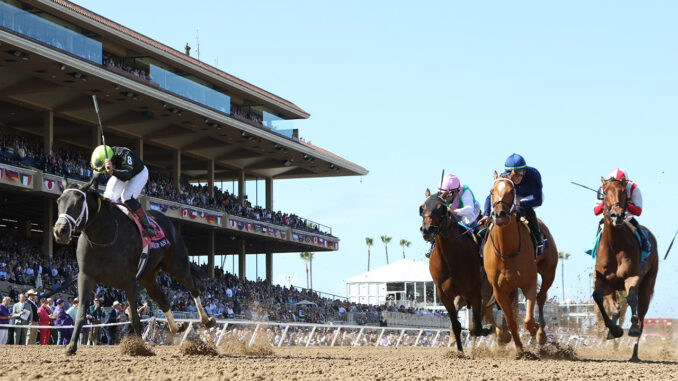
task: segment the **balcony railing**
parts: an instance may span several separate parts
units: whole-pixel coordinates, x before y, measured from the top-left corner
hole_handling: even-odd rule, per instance
[[[163,69],[154,65],[150,65],[150,80],[158,84],[163,89],[216,110],[227,114],[230,113],[230,97],[215,90]]]

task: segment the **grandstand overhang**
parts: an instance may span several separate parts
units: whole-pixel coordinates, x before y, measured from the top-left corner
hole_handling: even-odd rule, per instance
[[[145,147],[144,160],[152,167],[167,169],[172,165],[172,151],[182,156],[181,174],[189,179],[206,182],[209,172],[205,162],[214,162],[214,180],[231,181],[244,171],[247,178],[291,179],[296,178],[364,175],[368,172],[362,167],[313,145],[279,134],[274,130],[250,124],[147,83],[142,82],[6,29],[0,29],[0,109],[8,112],[0,112],[0,124],[30,133],[40,134],[43,127],[42,117],[33,111],[52,112],[56,127],[54,139],[84,147],[92,147],[92,129],[97,123],[91,99],[91,95],[98,95],[105,133],[115,136],[106,141],[118,145],[133,145],[141,139]],[[34,3],[55,5],[50,1],[28,1]]]

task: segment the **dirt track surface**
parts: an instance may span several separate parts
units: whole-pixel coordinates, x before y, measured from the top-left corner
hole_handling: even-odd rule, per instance
[[[483,379],[487,380],[524,379],[622,379],[665,380],[674,379],[678,373],[678,359],[674,349],[641,350],[640,355],[645,361],[641,363],[629,363],[622,359],[630,358],[630,351],[620,351],[610,355],[590,350],[576,351],[577,360],[514,360],[512,351],[497,352],[486,349],[476,351],[471,358],[459,358],[451,349],[421,348],[275,348],[271,356],[259,356],[234,353],[228,354],[224,347],[219,348],[220,356],[180,356],[178,346],[159,346],[153,348],[156,354],[152,357],[135,357],[120,355],[118,347],[81,347],[75,357],[64,357],[62,348],[33,346],[29,347],[1,346],[0,353],[2,359],[1,380],[88,380],[101,379],[150,380],[188,380],[209,379],[264,380],[354,379],[369,380],[419,379]]]

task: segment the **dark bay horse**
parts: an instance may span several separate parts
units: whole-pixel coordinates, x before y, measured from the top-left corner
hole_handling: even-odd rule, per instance
[[[420,229],[424,239],[429,242],[434,242],[435,246],[430,256],[429,267],[440,300],[447,310],[451,321],[452,330],[456,340],[457,351],[463,352],[461,340],[461,326],[459,322],[454,302],[456,296],[461,295],[467,303],[471,305],[473,317],[473,328],[470,332],[472,336],[487,335],[490,331],[482,328],[482,321],[481,312],[484,306],[481,296],[481,262],[477,246],[469,236],[463,233],[464,229],[451,219],[443,200],[436,195],[430,195],[419,211],[423,221]]]
[[[526,314],[524,322],[525,329],[534,337],[537,333],[537,329],[534,319],[534,306],[537,295],[537,265],[534,257],[535,249],[529,231],[519,220],[515,206],[517,201],[513,182],[507,178],[499,177],[495,171],[494,175],[495,181],[491,191],[492,219],[484,249],[484,266],[489,281],[492,286],[495,298],[501,308],[519,354],[524,350],[522,345],[515,320],[512,302],[516,294],[516,289],[521,289],[526,299]]]
[[[90,298],[96,284],[101,283],[123,290],[128,298],[131,314],[130,318],[135,334],[141,336],[140,321],[137,312],[137,285],[135,277],[142,249],[142,242],[138,228],[117,206],[99,196],[97,192],[90,190],[92,181],[79,188],[67,186],[57,201],[59,215],[54,227],[54,236],[57,243],[66,244],[70,242],[74,232],[81,231],[77,244],[76,255],[79,269],[78,282],[78,297],[82,308],[78,309],[71,341],[66,351],[67,354],[74,354],[77,350],[78,336],[85,321],[86,309],[90,302]],[[139,279],[140,283],[165,314],[169,328],[174,333],[186,330],[187,323],[175,324],[169,303],[156,282],[156,273],[161,269],[170,274],[190,292],[194,299],[202,323],[211,328],[216,324],[213,318],[209,317],[201,305],[198,290],[195,285],[187,250],[182,239],[169,219],[161,213],[153,211],[147,212],[162,228],[171,245],[164,248],[150,250],[149,257],[145,272]]]
[[[600,311],[606,326],[609,330],[607,338],[615,338],[623,336],[623,330],[616,324],[616,320],[619,316],[619,310],[614,302],[613,295],[618,291],[626,291],[627,295],[626,299],[631,310],[631,327],[628,332],[628,336],[639,337],[635,344],[631,361],[638,361],[638,344],[643,328],[645,315],[648,310],[658,270],[658,257],[656,240],[653,234],[643,227],[647,231],[652,248],[649,256],[641,266],[640,260],[641,252],[640,244],[631,229],[625,221],[627,205],[626,181],[601,178],[603,184],[604,204],[604,226],[596,253],[595,278],[593,297]],[[613,310],[613,320],[609,317],[604,305],[605,298]]]

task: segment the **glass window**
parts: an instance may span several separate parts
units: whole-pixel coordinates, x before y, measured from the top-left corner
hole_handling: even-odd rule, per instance
[[[423,303],[425,294],[424,289],[424,282],[417,282],[415,285],[415,301],[418,303]]]
[[[405,284],[402,282],[398,282],[396,283],[387,283],[387,292],[404,291],[405,291]]]
[[[222,112],[228,114],[230,111],[230,97],[213,89],[197,83],[173,73],[151,64],[149,69],[151,81],[156,82],[161,88],[198,103]]]

